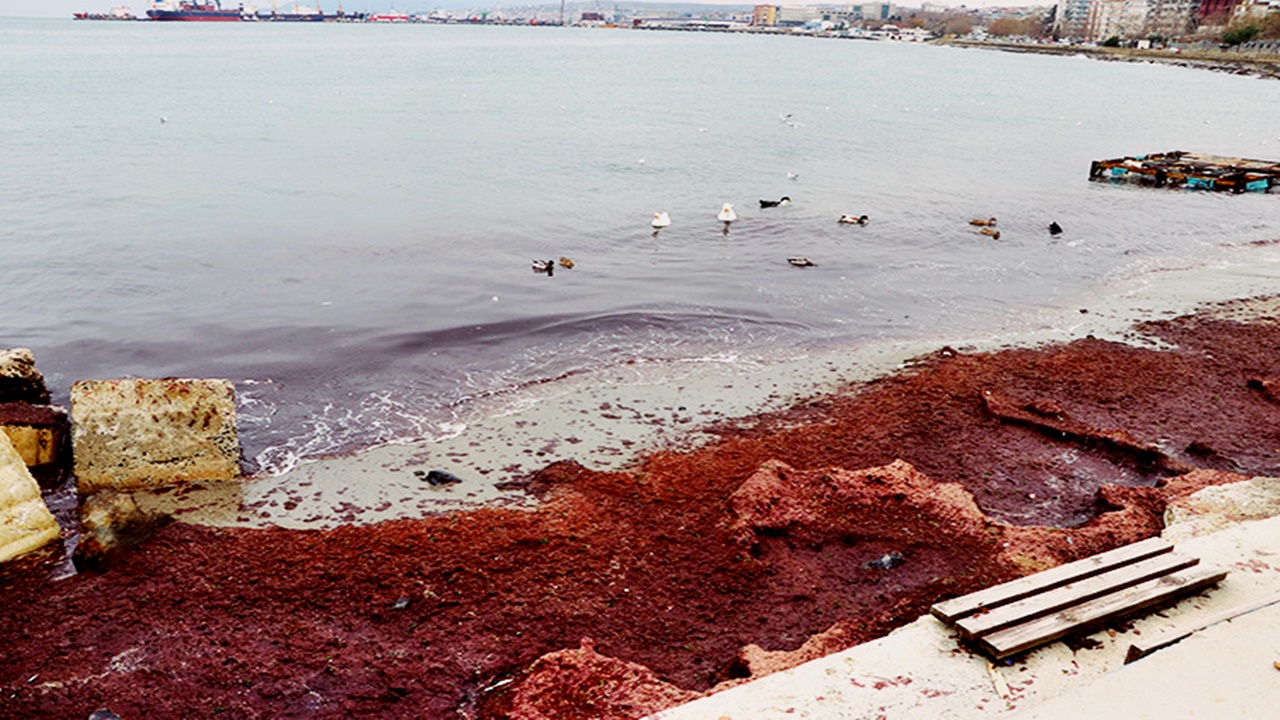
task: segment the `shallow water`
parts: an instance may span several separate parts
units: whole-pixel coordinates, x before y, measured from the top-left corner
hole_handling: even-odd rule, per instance
[[[125,376],[220,376],[237,382],[244,449],[271,473],[309,457],[452,433],[477,398],[512,397],[535,383],[632,361],[768,362],[822,347],[1018,331],[1173,268],[1248,275],[1276,260],[1280,221],[1276,195],[1226,196],[1089,183],[1092,159],[1175,149],[1276,159],[1279,83],[1179,68],[873,42],[590,29],[355,25],[230,27],[13,20],[0,25],[0,127],[5,159],[0,164],[1,346],[30,346],[59,399],[76,379]],[[565,256],[577,264],[547,277],[530,271],[530,259]],[[977,234],[967,219],[998,216],[1000,241]],[[724,234],[715,212],[733,202],[742,218]],[[674,224],[654,237],[648,218],[669,210]],[[869,214],[867,227],[839,226],[842,213]],[[785,195],[793,205],[760,211],[756,201]],[[796,270],[785,258],[809,256],[818,267]],[[1067,230],[1055,239],[1044,228],[1053,219]]]

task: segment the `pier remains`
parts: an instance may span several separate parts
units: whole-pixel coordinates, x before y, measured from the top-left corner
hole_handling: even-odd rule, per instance
[[[1173,151],[1162,153],[1093,161],[1090,168],[1090,180],[1131,182],[1158,187],[1202,189],[1235,193],[1252,192],[1271,192],[1280,186],[1280,162],[1229,157],[1207,154]]]

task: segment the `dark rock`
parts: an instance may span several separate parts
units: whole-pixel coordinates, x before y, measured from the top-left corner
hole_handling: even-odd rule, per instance
[[[24,347],[0,351],[0,402],[20,402],[38,405],[47,405],[50,401],[50,396],[41,373],[36,369],[33,353]]]
[[[433,486],[461,483],[462,479],[457,476],[445,471],[435,470],[426,473],[425,480]]]
[[[867,562],[863,566],[871,569],[890,570],[899,566],[905,562],[905,558],[899,553],[895,551],[883,555],[879,558]]]
[[[100,491],[85,499],[81,512],[81,533],[73,558],[76,570],[84,571],[90,569],[100,572],[104,571],[111,561],[122,552],[143,542],[170,519],[167,515],[147,511],[139,507],[131,494],[112,491]]]

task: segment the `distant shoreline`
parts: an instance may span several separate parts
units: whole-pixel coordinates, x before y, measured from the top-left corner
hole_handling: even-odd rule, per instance
[[[1081,55],[1101,61],[1151,62],[1280,80],[1280,53],[1245,52],[1220,50],[1177,50],[1098,47],[944,39],[933,41],[933,44],[1021,53],[1031,53],[1057,55]]]

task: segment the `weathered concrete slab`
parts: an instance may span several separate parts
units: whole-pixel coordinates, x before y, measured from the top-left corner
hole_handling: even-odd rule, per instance
[[[0,432],[0,562],[4,562],[43,546],[59,537],[60,531],[58,524],[44,503],[37,483],[5,434]]]
[[[235,418],[234,387],[229,381],[208,379],[128,379],[79,381],[71,388],[73,456],[79,491],[83,496],[102,489],[131,490],[164,487],[196,480],[229,480],[239,477],[239,444]]]
[[[9,439],[28,467],[42,466],[58,462],[60,453],[68,428],[68,418],[65,410],[58,407],[15,402],[11,403],[0,403],[0,429]]]
[[[22,402],[40,405],[49,404],[50,398],[42,375],[36,368],[32,351],[25,348],[0,350],[0,402]]]

